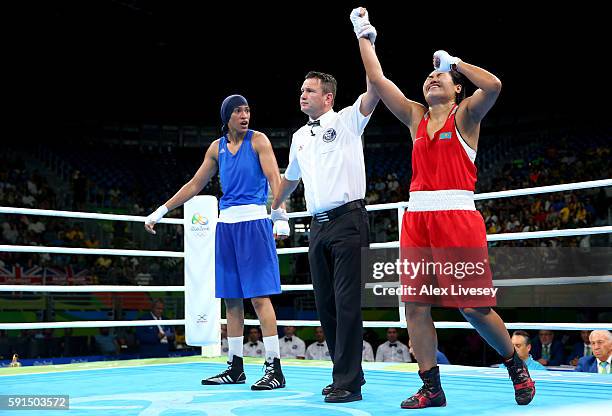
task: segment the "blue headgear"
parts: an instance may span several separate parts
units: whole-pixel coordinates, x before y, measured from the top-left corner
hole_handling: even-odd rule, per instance
[[[248,105],[247,99],[238,94],[234,94],[229,96],[224,99],[221,108],[220,112],[222,123],[222,130],[224,134],[228,132],[228,123],[232,113],[236,107],[244,105]]]

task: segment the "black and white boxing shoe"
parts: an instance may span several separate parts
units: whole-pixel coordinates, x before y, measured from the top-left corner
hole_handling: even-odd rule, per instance
[[[229,368],[221,373],[215,376],[205,379],[201,381],[202,385],[210,385],[233,384],[244,384],[246,380],[243,365],[243,358],[238,356],[234,355],[231,363],[228,361]]]
[[[253,390],[270,390],[285,387],[285,379],[283,375],[279,358],[274,358],[273,362],[270,363],[268,362],[265,363],[265,373],[263,377],[252,385],[251,388]]]

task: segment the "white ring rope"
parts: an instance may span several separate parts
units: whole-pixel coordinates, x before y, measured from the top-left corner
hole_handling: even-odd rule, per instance
[[[0,285],[0,292],[43,292],[66,293],[83,293],[106,292],[128,293],[137,292],[185,292],[185,286],[131,286],[101,285],[76,285],[71,286],[67,285]],[[493,280],[493,286],[500,287],[546,286],[603,283],[612,283],[612,276],[591,276],[513,279],[501,279]],[[300,285],[281,285],[282,292],[297,291],[313,291],[313,284],[304,284]],[[387,288],[395,287],[399,287],[399,282],[381,282],[379,283],[366,283],[365,288],[370,289],[376,286]]]
[[[505,233],[499,234],[487,234],[487,241],[491,242],[498,241],[508,241],[530,239],[579,236],[599,234],[605,234],[612,233],[612,226],[602,226],[598,227],[592,227],[572,229],[536,231],[530,232]],[[370,248],[378,249],[385,248],[400,248],[400,241],[394,241],[392,242],[380,243],[374,243],[370,244]],[[280,252],[281,248],[278,254],[284,254]]]
[[[0,252],[13,252],[36,253],[67,254],[98,255],[131,256],[154,257],[165,257],[184,258],[184,252],[166,251],[140,250],[112,249],[75,248],[65,247],[30,246],[10,245],[0,245]]]
[[[177,319],[173,320],[146,320],[124,321],[78,321],[56,322],[21,323],[0,323],[0,330],[42,329],[73,328],[127,327],[167,325],[173,325],[180,326],[185,325],[185,319]],[[586,330],[605,329],[612,330],[612,323],[524,323],[518,322],[505,324],[508,329],[538,329],[561,330]],[[406,327],[405,322],[391,321],[364,321],[362,326],[371,328]],[[472,325],[467,322],[461,322],[441,321],[434,323],[435,327],[441,329],[473,329]],[[320,326],[320,322],[313,320],[278,320],[276,325],[283,326],[309,326],[311,327]],[[255,319],[244,319],[244,325],[253,326],[259,326],[259,321]],[[221,319],[221,323],[227,323],[225,319]]]
[[[175,325],[180,326],[185,325],[185,319],[176,319],[174,320],[145,320],[123,321],[76,321],[54,322],[19,323],[0,323],[0,329],[9,330],[34,329],[47,329],[70,328],[90,328],[113,327],[130,327],[147,326],[170,325]]]
[[[72,286],[68,285],[0,285],[0,292],[43,292],[66,293],[79,293],[112,292],[124,293],[139,292],[185,292],[185,286],[129,286],[107,285],[76,285]]]
[[[111,255],[118,256],[168,257],[184,258],[184,252],[168,251],[136,250],[112,249],[97,249],[81,248],[59,247],[35,246],[7,245],[0,245],[0,252],[48,253],[55,254]],[[559,230],[553,230],[526,232],[495,234],[487,234],[487,241],[506,241],[560,237],[579,236],[612,233],[612,226],[601,226],[599,227],[593,227]],[[308,253],[308,247],[296,247],[294,248],[285,248],[277,249],[277,255],[304,253]],[[382,243],[371,243],[369,247],[375,249],[390,248],[400,248],[399,241]]]
[[[582,276],[578,277],[564,277],[542,278],[508,279],[497,279],[492,281],[494,287],[515,287],[538,286],[551,286],[564,285],[587,284],[608,283],[612,283],[612,276]],[[373,289],[374,287],[389,288],[399,287],[400,283],[396,281],[391,282],[367,283],[365,285],[365,289]]]
[[[558,192],[612,186],[612,179],[598,180],[530,188],[474,194],[474,199],[477,200],[502,198],[535,194]],[[0,214],[16,214],[74,218],[87,219],[110,220],[144,222],[146,217],[138,216],[78,212],[51,210],[32,209],[11,207],[0,207]],[[369,211],[373,211],[402,208],[406,206],[408,202],[398,202],[400,203],[378,204],[370,205],[365,208]],[[182,225],[183,219],[163,218],[158,223],[164,223]],[[288,213],[290,218],[307,217],[311,215],[307,212],[296,212]]]
[[[126,215],[79,212],[53,210],[31,209],[11,207],[0,207],[0,214],[14,214],[40,216],[63,217],[72,218],[89,219],[106,220],[117,221],[144,222],[146,217]],[[171,218],[162,218],[158,223],[163,223],[183,225],[184,221],[183,219]]]
[[[475,194],[474,199],[477,200],[503,198],[518,196],[522,196],[546,193],[562,192],[572,190],[576,190],[592,188],[612,186],[612,179],[606,179],[602,180],[590,181],[583,182],[536,187],[519,189]]]
[[[534,194],[550,193],[593,188],[612,186],[612,179],[606,179],[604,180],[588,181],[575,183],[556,185],[528,188],[524,188],[513,190],[500,191],[484,193],[479,193],[474,195],[474,200],[478,200],[504,198],[515,196],[522,196]],[[369,211],[376,211],[392,209],[400,209],[407,206],[409,202],[400,202],[396,203],[378,204],[369,205],[365,208]],[[288,213],[289,218],[306,217],[311,215],[307,212],[298,212]]]

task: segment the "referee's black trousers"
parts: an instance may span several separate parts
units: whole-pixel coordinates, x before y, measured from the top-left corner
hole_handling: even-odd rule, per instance
[[[367,211],[362,207],[348,212],[328,222],[320,223],[313,219],[311,225],[311,233],[308,255],[317,309],[333,363],[333,383],[335,387],[355,392],[361,392],[362,370],[361,366],[363,343],[363,327],[361,309],[361,249],[369,247],[369,225]]]

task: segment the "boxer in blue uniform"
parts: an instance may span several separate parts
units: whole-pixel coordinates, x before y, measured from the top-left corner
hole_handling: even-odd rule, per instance
[[[272,222],[267,216],[268,183],[276,196],[281,179],[271,144],[265,134],[249,129],[250,108],[246,99],[240,95],[231,95],[224,100],[221,107],[221,113],[223,136],[211,144],[206,153],[203,163],[192,179],[183,186],[175,195],[145,220],[145,229],[154,234],[154,225],[170,210],[182,205],[202,190],[218,170],[223,194],[220,203],[220,214],[216,230],[215,253],[216,281],[216,297],[224,299],[226,306],[228,337],[228,369],[218,375],[202,380],[203,385],[240,384],[246,381],[243,366],[243,342],[244,320],[243,299],[250,298],[257,314],[262,328],[266,362],[265,375],[250,387],[254,390],[267,390],[285,387],[285,379],[281,369],[276,317],[269,296],[281,292],[278,262],[274,238],[286,238],[289,234],[288,218],[283,207],[272,211]]]

